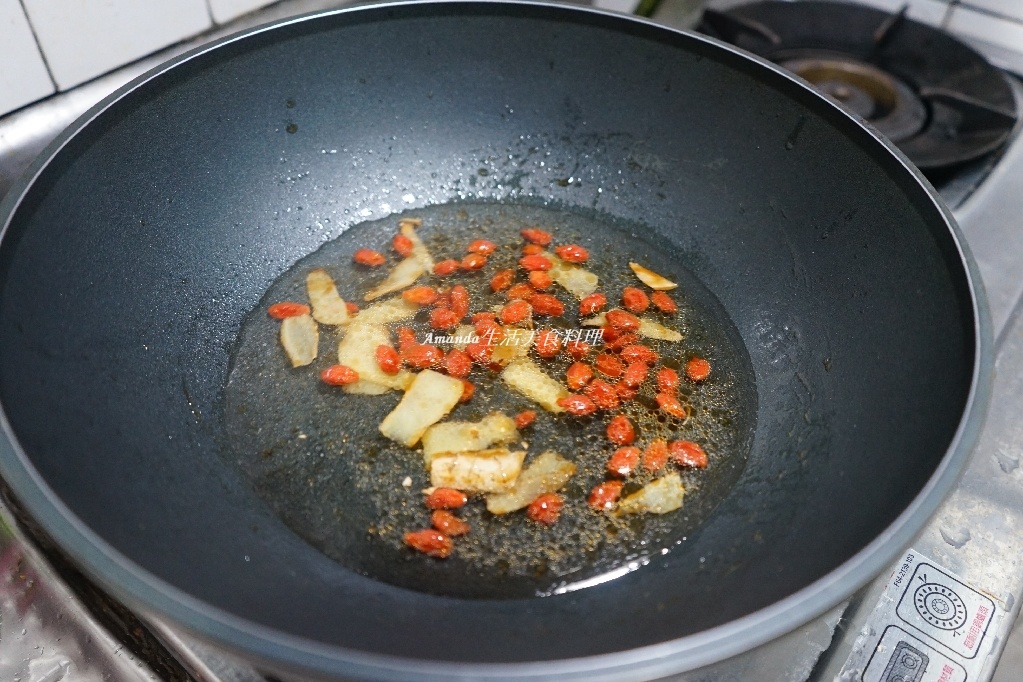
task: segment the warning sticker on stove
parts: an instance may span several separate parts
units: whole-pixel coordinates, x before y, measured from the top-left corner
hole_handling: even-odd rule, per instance
[[[843,670],[843,679],[857,679],[863,682],[965,682],[969,679],[977,679],[987,655],[995,644],[987,635],[992,621],[1001,614],[992,599],[969,585],[960,578],[911,549],[897,565],[882,597],[856,642]]]

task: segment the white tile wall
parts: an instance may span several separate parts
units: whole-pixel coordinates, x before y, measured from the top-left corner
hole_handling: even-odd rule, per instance
[[[222,24],[232,20],[242,15],[273,3],[277,0],[208,0],[213,20],[218,24]]]
[[[960,6],[956,8],[947,26],[948,30],[959,35],[970,37],[991,44],[1017,51],[1023,51],[1023,24],[996,17]]]
[[[53,93],[54,87],[34,38],[28,21],[23,12],[19,0],[0,0],[0,115],[18,108]]]
[[[964,0],[963,6],[967,8],[979,8],[1001,16],[1015,19],[1019,21],[1023,22],[1023,2],[1020,0]],[[1019,48],[1023,49],[1023,45],[1020,45]]]
[[[21,0],[32,25],[58,88],[64,90],[166,46],[192,36],[211,27],[212,23],[206,0]]]

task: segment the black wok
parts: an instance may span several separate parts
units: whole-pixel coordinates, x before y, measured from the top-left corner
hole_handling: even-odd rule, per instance
[[[91,111],[49,149],[4,202],[0,265],[0,388],[6,436],[0,450],[3,475],[26,508],[84,569],[126,602],[275,669],[298,669],[335,677],[550,677],[626,679],[689,669],[747,649],[819,615],[882,570],[914,536],[955,481],[982,416],[990,351],[981,295],[950,214],[901,155],[831,103],[775,68],[710,40],[595,11],[523,4],[426,3],[353,9],[282,23],[193,52],[135,82]],[[667,555],[632,573],[587,589],[547,598],[452,598],[399,588],[349,570],[304,542],[255,494],[226,452],[221,399],[233,344],[243,319],[281,272],[354,224],[407,208],[469,200],[559,206],[631,225],[648,253],[670,252],[716,296],[744,342],[757,384],[756,430],[744,475],[703,526]]]

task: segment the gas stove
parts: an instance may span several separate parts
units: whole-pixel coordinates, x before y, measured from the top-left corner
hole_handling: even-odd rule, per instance
[[[1023,384],[1023,231],[1016,223],[1023,212],[1023,137],[1018,112],[1023,109],[1023,39],[1016,51],[965,35],[950,37],[944,29],[967,25],[955,21],[958,4],[931,0],[880,10],[886,0],[857,5],[806,0],[740,6],[732,0],[711,1],[700,29],[794,71],[882,131],[925,172],[955,214],[981,272],[997,339],[992,403],[981,438],[959,486],[899,562],[847,602],[800,629],[734,659],[671,679],[681,682],[752,679],[791,682],[837,680],[941,682],[1018,679],[995,671],[1018,614],[1023,590],[1023,485],[1019,460],[1023,447],[1023,429],[1017,419]],[[0,490],[0,679],[21,682],[173,680],[182,681],[273,682],[277,679],[202,643],[147,614],[135,614],[109,598],[76,571],[19,510],[16,500]],[[187,49],[230,32],[290,15],[341,5],[337,0],[286,0],[196,40],[171,49],[0,119],[0,197],[44,145],[92,104],[147,69]],[[678,16],[665,1],[653,20],[676,25]],[[928,49],[914,56],[910,49],[922,43]],[[1000,0],[983,0],[984,7],[997,6]]]

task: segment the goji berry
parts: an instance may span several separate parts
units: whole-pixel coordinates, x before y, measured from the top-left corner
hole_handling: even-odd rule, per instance
[[[611,480],[602,482],[593,488],[588,498],[588,503],[591,508],[600,511],[610,510],[615,506],[620,496],[624,482],[617,480]]]
[[[324,369],[320,374],[321,381],[329,385],[337,386],[341,386],[353,383],[359,380],[358,372],[352,368],[345,365],[337,364]]]
[[[532,307],[533,312],[538,315],[544,315],[558,317],[564,314],[565,305],[554,296],[550,294],[536,293],[530,297],[529,302]]]
[[[461,269],[468,271],[475,271],[483,268],[488,263],[488,258],[480,253],[470,253],[463,258],[460,264]]]
[[[535,421],[537,414],[534,410],[526,410],[521,412],[514,417],[514,421],[517,429],[524,429]]]
[[[675,313],[678,311],[678,307],[674,300],[666,293],[662,291],[655,291],[650,296],[651,301],[654,306],[663,313]]]
[[[459,316],[449,308],[436,308],[431,311],[429,323],[433,329],[441,330],[453,328],[459,324],[460,320]]]
[[[497,248],[496,244],[488,240],[482,239],[476,239],[467,246],[467,252],[477,253],[486,256],[491,255]]]
[[[612,442],[619,445],[630,445],[635,439],[635,428],[629,419],[623,415],[616,415],[609,423],[606,430],[607,438]]]
[[[614,356],[607,353],[600,353],[594,360],[594,366],[597,371],[611,378],[618,378],[624,373],[625,367],[621,360]]]
[[[499,315],[501,322],[507,325],[515,324],[523,321],[529,318],[532,310],[530,304],[522,300],[513,300],[503,307]]]
[[[438,294],[437,290],[429,286],[417,286],[407,289],[402,292],[402,297],[405,301],[421,306],[429,305],[435,302],[438,298]]]
[[[587,316],[595,314],[603,308],[607,302],[606,295],[599,293],[594,293],[588,295],[581,299],[580,304],[580,315]]]
[[[375,358],[382,371],[388,374],[397,374],[400,370],[402,361],[398,352],[390,345],[380,344],[375,351]]]
[[[557,400],[556,404],[564,409],[570,414],[577,416],[583,416],[591,414],[597,410],[596,406],[591,399],[585,396],[577,395],[574,394]]]
[[[600,379],[595,379],[582,391],[586,396],[590,398],[599,409],[608,410],[613,410],[619,406],[620,399],[614,386]]]
[[[545,290],[553,285],[553,279],[549,273],[537,270],[535,271],[529,272],[528,277],[529,284],[534,288],[538,290]]]
[[[399,233],[394,236],[392,240],[392,247],[400,256],[405,257],[410,256],[414,248],[413,241],[404,235]]]
[[[529,242],[543,246],[547,246],[552,241],[553,237],[551,233],[537,228],[527,228],[520,231],[521,235]]]
[[[646,311],[650,304],[649,298],[645,292],[640,289],[633,287],[627,287],[623,289],[622,300],[624,307],[628,310],[634,313],[641,313]]]
[[[642,384],[646,377],[648,372],[648,366],[640,362],[636,362],[628,364],[620,382],[632,388],[637,388]]]
[[[542,255],[537,254],[535,255],[527,255],[519,259],[519,265],[524,269],[528,271],[546,271],[552,269],[552,262]]]
[[[460,536],[469,533],[471,529],[470,525],[447,510],[440,509],[432,512],[431,517],[431,524],[433,528],[450,537]]]
[[[657,439],[649,443],[643,454],[642,466],[648,471],[653,472],[660,470],[666,465],[669,458],[669,447],[667,441],[661,439]]]
[[[485,366],[489,366],[493,351],[493,345],[483,341],[466,344],[465,351],[472,359],[475,363]]]
[[[618,351],[635,344],[640,340],[638,335],[630,333],[622,333],[615,331],[610,338],[606,338],[605,349],[612,351]],[[606,331],[604,336],[607,336]]]
[[[566,343],[565,346],[566,350],[574,359],[579,360],[585,357],[589,353],[590,347],[588,343],[578,340],[574,340]]]
[[[546,493],[539,496],[530,503],[527,508],[526,515],[530,520],[547,525],[552,525],[557,521],[564,504],[564,500],[561,495],[554,493]]]
[[[444,356],[443,352],[435,346],[425,344],[413,343],[406,346],[400,350],[400,354],[403,361],[409,366],[415,369],[425,369],[436,365],[442,361]]]
[[[446,558],[450,555],[452,548],[452,543],[449,537],[433,528],[407,532],[403,539],[406,545],[429,556],[437,558]]]
[[[465,403],[472,399],[475,392],[475,385],[471,382],[463,378],[461,379],[463,386],[463,390],[459,400],[460,403]]]
[[[358,313],[360,309],[358,305],[352,302],[345,302],[346,310],[349,315],[354,315]]]
[[[471,317],[471,322],[475,325],[481,323],[479,322],[487,321],[491,323],[496,323],[496,314],[489,311],[474,313]]]
[[[681,466],[700,468],[701,469],[706,468],[708,464],[708,458],[702,447],[693,441],[684,440],[672,442],[669,447],[672,460]]]
[[[668,367],[664,367],[657,372],[656,379],[658,387],[661,392],[673,392],[678,388],[680,381],[676,371]]]
[[[527,283],[516,283],[507,290],[507,295],[509,299],[514,300],[514,299],[527,300],[537,292]]]
[[[545,251],[543,247],[537,244],[530,243],[523,246],[521,250],[523,255],[526,256],[542,254]]]
[[[512,283],[514,279],[514,271],[510,269],[507,269],[496,272],[491,280],[490,285],[491,290],[496,293],[507,289]]]
[[[536,337],[534,344],[537,354],[541,357],[547,359],[553,358],[560,352],[561,346],[561,341],[557,332],[549,329],[540,332]]]
[[[310,314],[311,310],[309,306],[301,303],[293,302],[281,302],[269,306],[267,310],[269,316],[275,319],[281,320],[292,317]]]
[[[629,386],[619,381],[614,387],[619,398],[623,403],[634,399],[638,393],[638,389]]]
[[[675,394],[663,391],[655,395],[655,399],[660,409],[670,415],[680,419],[687,419],[687,413],[686,409]]]
[[[470,306],[470,297],[466,288],[461,285],[455,285],[450,292],[450,308],[457,316],[460,322],[467,314]]]
[[[577,391],[586,386],[593,377],[593,372],[589,365],[581,362],[576,362],[569,366],[566,372],[566,382],[570,390]]]
[[[471,372],[472,366],[472,358],[464,351],[455,348],[450,350],[444,360],[444,367],[447,373],[451,376],[459,378],[465,378]]]
[[[502,326],[498,322],[483,320],[474,325],[476,333],[480,339],[491,345],[499,343],[505,336],[505,332]]]
[[[693,381],[704,381],[710,374],[711,368],[710,363],[704,358],[694,357],[687,362],[685,368],[686,376]]]
[[[456,272],[460,269],[460,265],[459,261],[452,259],[446,259],[448,260],[443,260],[436,263],[433,268],[433,273],[438,276],[447,276]]]
[[[456,509],[462,507],[468,502],[468,498],[466,494],[454,488],[439,487],[433,489],[424,500],[425,505],[431,510],[444,509]]]
[[[640,325],[640,320],[635,315],[619,309],[614,309],[606,312],[606,318],[607,322],[611,327],[620,332],[634,332],[638,330]]]
[[[409,327],[401,326],[396,331],[399,343],[399,350],[403,350],[409,346],[417,343],[416,341],[415,332]]]
[[[632,344],[626,346],[621,349],[620,356],[623,360],[629,363],[634,363],[638,362],[650,365],[655,364],[659,358],[658,354],[649,347],[637,344]]]
[[[555,248],[556,255],[563,260],[572,263],[582,263],[589,259],[588,250],[581,246],[574,244],[569,244]]]
[[[381,253],[367,248],[360,248],[354,252],[353,259],[356,263],[371,267],[376,267],[385,263],[386,259]]]
[[[615,451],[608,461],[606,467],[609,473],[620,476],[628,476],[639,465],[641,452],[639,448],[631,446],[624,446]]]

